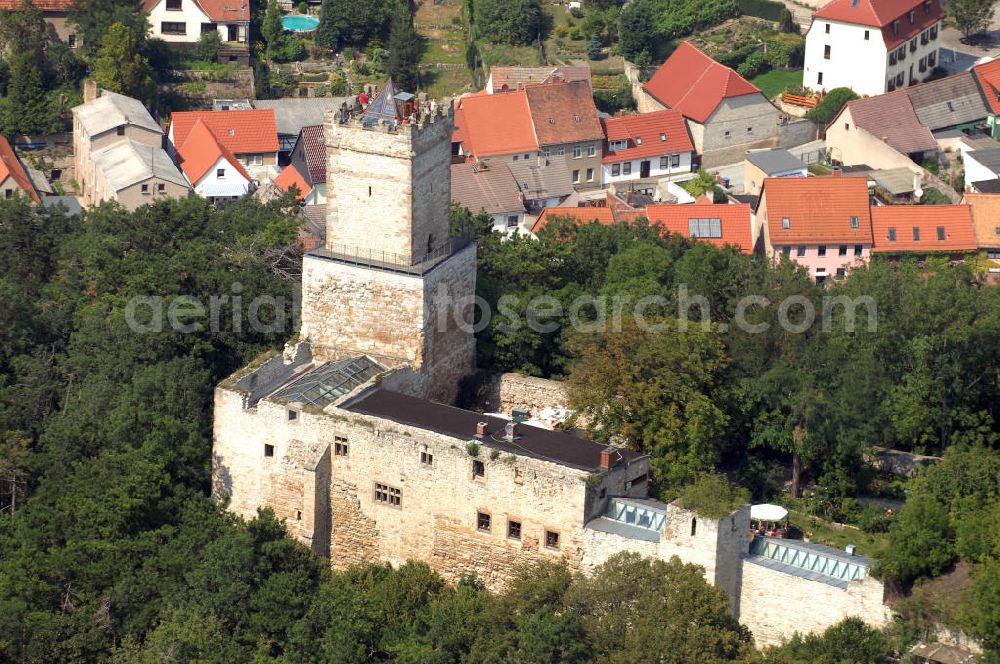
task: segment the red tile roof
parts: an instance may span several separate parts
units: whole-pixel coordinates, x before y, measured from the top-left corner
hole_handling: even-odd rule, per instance
[[[680,111],[684,116],[703,124],[724,99],[756,93],[761,91],[730,68],[717,62],[688,42],[682,42],[645,85],[644,89],[655,98],[669,108]]]
[[[193,0],[212,21],[229,22],[245,22],[250,20],[249,0]],[[165,0],[143,0],[143,10],[147,13]]]
[[[32,5],[44,11],[68,11],[74,0],[31,0]],[[9,10],[17,9],[22,6],[23,0],[0,0],[0,9]]]
[[[865,25],[881,29],[884,41],[888,48],[897,46],[942,19],[944,15],[939,0],[931,0],[930,13],[924,11],[923,0],[832,0],[814,14],[815,18]],[[892,23],[899,19],[899,35],[893,33]],[[910,10],[915,10],[915,21],[911,25],[908,15]]]
[[[898,205],[872,207],[871,213],[874,241],[873,252],[891,253],[900,252],[939,252],[976,251],[977,245],[970,205]],[[895,241],[889,239],[889,229],[894,229]],[[914,238],[914,229],[918,230],[919,239]],[[943,233],[944,239],[939,239],[939,232]]]
[[[491,95],[480,94],[463,97],[457,103],[455,113],[455,130],[452,141],[462,142],[464,152],[479,157],[537,151],[538,147],[525,90],[519,90],[508,93]]]
[[[744,204],[716,204],[699,202],[692,204],[660,204],[650,205],[645,208],[647,216],[651,224],[658,223],[663,226],[665,230],[691,238],[691,219],[719,219],[721,223],[721,238],[708,237],[694,238],[706,241],[716,246],[733,245],[745,254],[753,253],[750,205]]]
[[[184,143],[188,134],[199,119],[212,131],[222,144],[236,154],[265,153],[276,153],[279,147],[274,109],[256,110],[203,111],[183,112],[176,112],[171,115],[171,127],[172,139],[175,146]]]
[[[772,246],[795,244],[814,244],[828,242],[863,244],[872,242],[872,228],[869,210],[869,196],[866,178],[831,176],[800,178],[766,178],[763,183],[758,208],[766,205],[769,240]],[[857,228],[852,228],[852,217],[857,217]],[[785,229],[783,221],[789,219],[789,228]]]
[[[839,122],[845,112],[849,111],[855,125],[863,129],[899,152],[905,154],[920,152],[936,151],[939,147],[931,131],[919,121],[906,90],[902,89],[885,94],[849,101],[831,123]]]
[[[246,180],[253,180],[231,151],[221,143],[217,136],[199,119],[187,134],[183,143],[175,144],[180,161],[180,166],[190,182],[194,185],[205,176],[218,162],[220,158],[225,158]]]
[[[551,83],[526,87],[525,91],[538,145],[542,146],[602,139],[604,135],[598,116],[589,82],[581,81]]]
[[[312,189],[295,167],[290,164],[285,167],[274,181],[276,185],[287,193],[290,189],[293,184],[298,188],[299,193],[298,200],[302,200],[311,193]]]
[[[0,184],[9,177],[29,196],[37,203],[40,202],[40,197],[31,182],[23,166],[18,159],[6,138],[0,135]]]
[[[326,183],[326,149],[323,124],[303,127],[298,139],[301,143],[308,173],[302,175],[308,175],[313,184]]]
[[[536,234],[555,217],[568,217],[574,219],[577,224],[584,224],[596,221],[601,224],[610,226],[616,223],[612,210],[607,207],[597,207],[588,206],[584,207],[552,207],[544,208],[532,227],[531,232]]]
[[[605,163],[656,156],[671,153],[690,152],[694,149],[682,114],[675,110],[665,110],[648,113],[609,118],[602,121],[607,142],[625,140],[629,141],[627,149],[609,152],[606,145],[602,161]]]
[[[977,65],[973,68],[973,72],[978,80],[983,90],[988,105],[993,114],[1000,114],[1000,58],[985,63]]]

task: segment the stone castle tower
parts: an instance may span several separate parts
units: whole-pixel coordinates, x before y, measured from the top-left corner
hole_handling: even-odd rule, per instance
[[[451,105],[430,114],[413,114],[411,95],[397,93],[390,80],[364,113],[350,118],[331,112],[326,120],[328,203],[325,247],[305,255],[303,267],[302,338],[310,342],[316,359],[336,359],[366,354],[391,367],[410,365],[414,371],[409,392],[437,400],[454,401],[459,379],[474,368],[475,346],[470,326],[462,324],[471,314],[475,285],[475,245],[449,236],[451,134],[454,127]]]

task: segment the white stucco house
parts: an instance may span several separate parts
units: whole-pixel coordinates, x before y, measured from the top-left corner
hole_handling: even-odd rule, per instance
[[[819,91],[842,87],[850,88],[860,95],[877,95],[920,82],[928,77],[938,62],[938,34],[945,16],[939,0],[833,0],[817,11],[807,32],[802,86]]]
[[[219,141],[215,135],[200,119],[195,123],[182,144],[175,148],[183,172],[196,194],[218,205],[241,198],[252,190],[254,181],[234,154]]]
[[[694,148],[682,113],[675,110],[664,110],[609,118],[601,120],[606,135],[602,160],[602,184],[608,184],[669,177],[677,174],[690,173]]]
[[[217,31],[224,42],[219,54],[219,62],[232,62],[246,65],[249,61],[249,41],[250,9],[249,0],[143,0],[143,10],[149,14],[150,36],[161,39],[172,45],[195,45],[204,32]]]

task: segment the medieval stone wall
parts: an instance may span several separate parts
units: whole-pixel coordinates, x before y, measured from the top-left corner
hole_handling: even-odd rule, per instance
[[[569,399],[564,384],[559,381],[538,378],[516,373],[504,373],[498,378],[498,394],[499,412],[510,414],[514,408],[526,409],[536,416],[543,408],[568,408]]]
[[[409,363],[419,368],[424,360],[423,281],[419,276],[384,271],[335,261],[307,254],[303,261],[303,287],[301,336],[312,341],[314,355],[321,360],[368,353],[390,365]]]
[[[328,191],[327,247],[336,252],[351,248],[373,249],[395,256],[407,263],[421,259],[428,251],[428,244],[435,248],[445,241],[448,235],[450,200],[450,144],[453,122],[450,107],[446,113],[419,125],[402,125],[392,132],[382,123],[366,129],[357,120],[344,124],[337,122],[336,114],[329,114],[324,130],[327,147],[327,181],[338,183]]]
[[[889,609],[883,604],[884,586],[873,578],[850,582],[847,590],[764,567],[743,560],[739,618],[752,632],[758,646],[776,645],[796,633],[818,633],[850,616],[858,616],[876,628],[883,626],[891,619]]]
[[[505,453],[493,455],[487,441],[482,443],[477,459],[485,465],[484,477],[472,477],[472,458],[464,441],[331,407],[325,413],[262,399],[255,409],[243,410],[241,393],[220,387],[216,394],[213,484],[216,496],[229,495],[231,510],[251,519],[259,506],[267,505],[288,522],[291,534],[328,556],[335,568],[374,559],[400,564],[411,559],[427,561],[448,580],[456,580],[463,572],[475,572],[493,589],[503,585],[519,563],[563,555],[572,569],[581,568],[585,520],[603,511],[607,495],[626,495],[625,480],[649,472],[646,460],[620,465],[588,482],[587,472],[539,459]],[[376,500],[375,483],[401,490],[399,508]],[[508,520],[521,522],[521,540],[507,537]],[[477,513],[489,513],[492,525],[487,533],[477,527]],[[545,547],[545,530],[559,533],[559,548]],[[347,455],[340,455],[331,447],[335,441],[347,445]],[[424,463],[420,453],[433,455],[432,464]],[[273,456],[265,456],[265,445],[273,446]],[[288,419],[289,409],[296,411],[295,419]],[[319,538],[327,530],[326,547]]]

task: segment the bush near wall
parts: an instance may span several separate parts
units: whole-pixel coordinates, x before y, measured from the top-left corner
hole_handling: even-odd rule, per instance
[[[753,16],[777,22],[782,20],[784,13],[788,11],[782,3],[771,0],[737,0],[740,13],[743,15]]]

